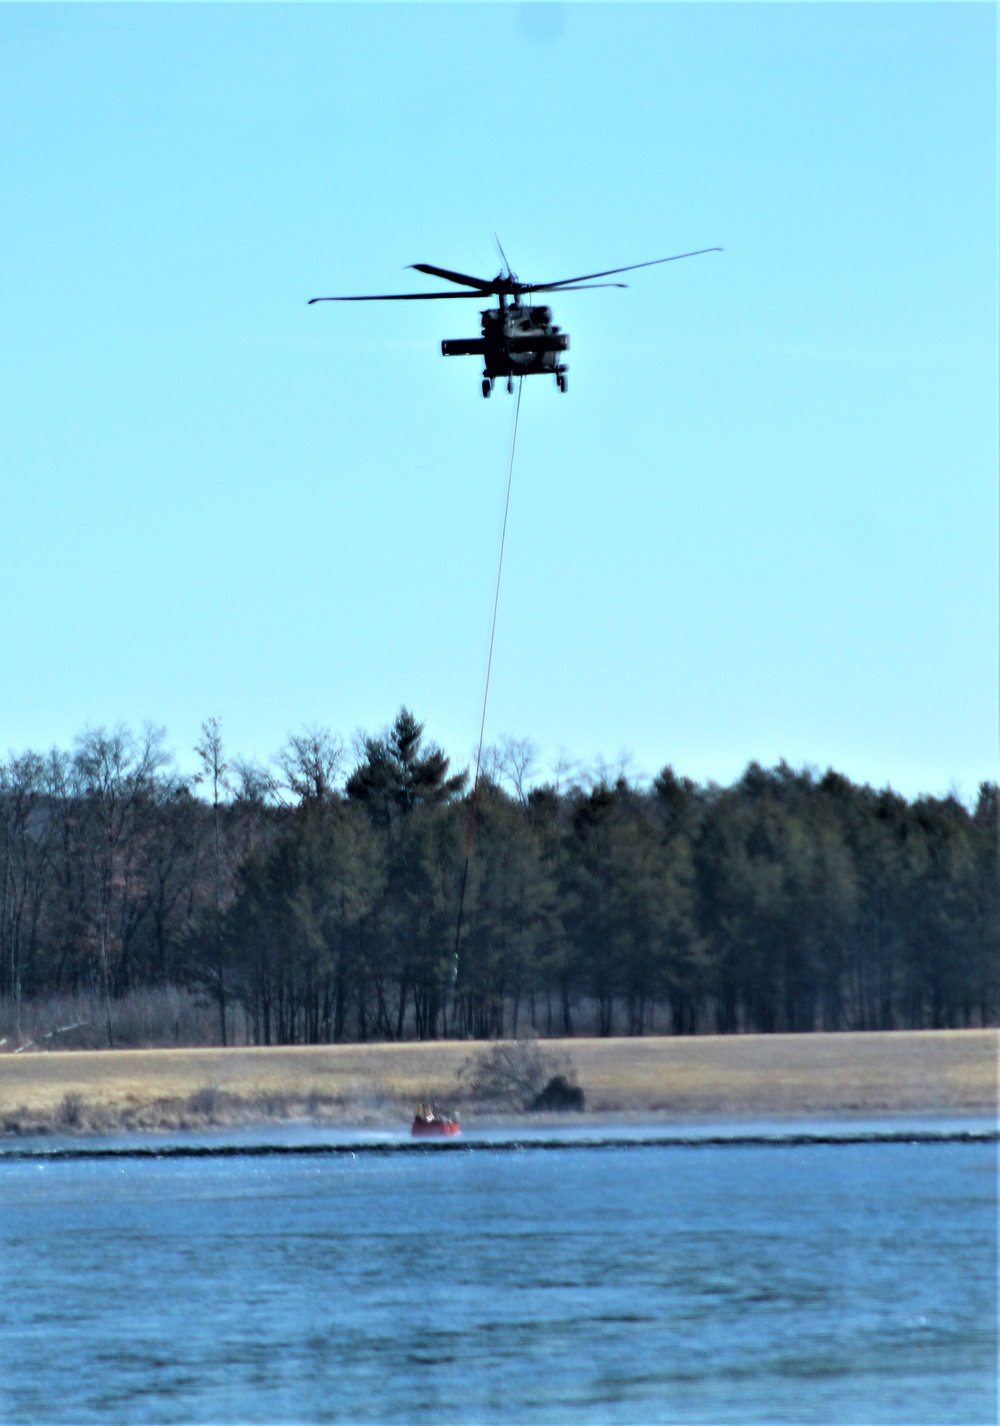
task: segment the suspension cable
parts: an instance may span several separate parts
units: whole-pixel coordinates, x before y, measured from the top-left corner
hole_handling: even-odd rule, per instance
[[[475,818],[493,654],[507,525],[523,378],[519,377],[510,449],[506,490],[488,652],[486,674],[474,779],[470,803],[460,894],[451,980],[453,985],[458,981],[459,953],[465,898],[474,832]]]

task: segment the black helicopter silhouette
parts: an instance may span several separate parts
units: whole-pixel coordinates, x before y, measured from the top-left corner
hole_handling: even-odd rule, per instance
[[[509,394],[514,388],[514,378],[543,373],[554,375],[560,392],[567,390],[567,368],[558,357],[569,348],[569,336],[553,324],[551,307],[526,304],[522,299],[540,293],[592,290],[601,287],[627,287],[625,283],[602,283],[595,279],[723,249],[710,248],[566,279],[542,283],[522,283],[512,271],[500,247],[505,269],[492,279],[482,279],[424,263],[412,264],[410,268],[473,290],[461,291],[312,298],[308,304],[327,301],[400,301],[498,297],[498,306],[481,311],[481,337],[474,339],[443,339],[442,354],[446,356],[478,355],[483,357],[482,396],[490,397],[495,380],[505,377]]]

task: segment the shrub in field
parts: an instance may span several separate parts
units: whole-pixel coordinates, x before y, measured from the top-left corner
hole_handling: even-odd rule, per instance
[[[542,1047],[534,1037],[515,1041],[499,1041],[469,1058],[460,1069],[458,1077],[465,1093],[474,1100],[506,1107],[514,1106],[525,1109],[538,1107],[536,1103],[556,1078],[569,1088],[575,1087],[575,1073],[567,1056]]]
[[[188,1104],[189,1111],[213,1121],[217,1117],[221,1104],[221,1097],[218,1089],[212,1085],[204,1085],[189,1097]]]
[[[84,1107],[81,1095],[75,1092],[68,1092],[64,1097],[59,1111],[58,1118],[60,1125],[66,1128],[75,1130],[83,1127],[84,1113]]]
[[[585,1107],[585,1093],[577,1083],[569,1081],[563,1074],[555,1074],[530,1104],[532,1111],[583,1111]]]

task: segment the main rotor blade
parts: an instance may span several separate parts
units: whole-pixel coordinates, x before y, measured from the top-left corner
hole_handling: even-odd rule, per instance
[[[723,248],[715,247],[671,256],[665,258],[604,271],[549,283],[544,285],[545,290],[555,290],[564,287],[568,284],[582,282],[601,277],[676,260],[715,251],[723,251]]]
[[[451,299],[469,299],[480,298],[491,295],[481,290],[473,292],[444,292],[350,296],[325,296],[308,299],[307,305],[326,301],[349,302],[393,300],[428,300]]]
[[[427,264],[412,264],[410,268],[430,275],[434,275],[458,284],[477,288],[481,291],[488,292],[492,291],[493,284],[491,280],[480,279]]]
[[[520,285],[520,291],[529,293],[553,291],[559,292],[568,291],[593,290],[600,288],[627,288],[629,284],[621,283],[592,283],[583,285],[564,284],[548,285]]]

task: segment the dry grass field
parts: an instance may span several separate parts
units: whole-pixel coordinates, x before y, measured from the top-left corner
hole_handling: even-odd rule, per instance
[[[419,1099],[462,1104],[459,1070],[466,1061],[488,1047],[469,1043],[439,1042],[306,1047],[45,1052],[0,1055],[0,1133],[188,1128],[295,1117],[360,1124],[405,1122]],[[997,1030],[671,1038],[576,1039],[539,1045],[571,1065],[594,1116],[631,1115],[649,1118],[805,1116],[997,1112],[999,1039]],[[477,1106],[464,1103],[465,1115],[473,1118]]]

